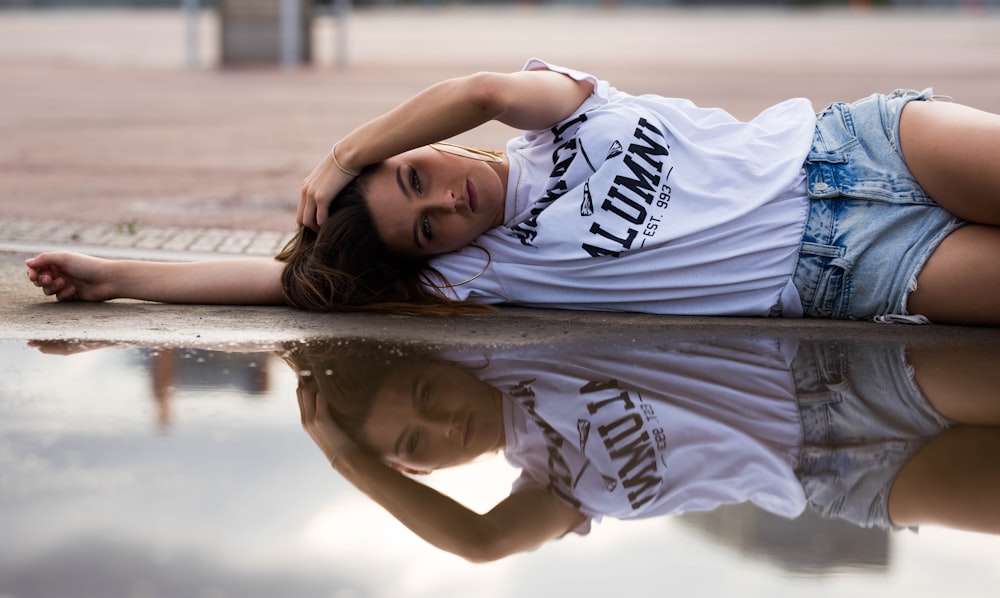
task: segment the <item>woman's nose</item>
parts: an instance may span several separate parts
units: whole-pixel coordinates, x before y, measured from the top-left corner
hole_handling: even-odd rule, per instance
[[[433,200],[433,207],[442,211],[453,212],[458,210],[460,202],[456,194],[449,189],[438,196],[436,200]]]
[[[443,412],[435,414],[428,418],[433,429],[446,439],[452,436],[457,426],[456,417],[452,414]]]

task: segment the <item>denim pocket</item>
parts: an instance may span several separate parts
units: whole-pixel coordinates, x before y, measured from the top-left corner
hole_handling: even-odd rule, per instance
[[[859,143],[851,113],[851,107],[844,103],[833,103],[817,116],[817,122],[813,143],[805,163],[807,175],[807,193],[813,199],[822,199],[835,197],[841,194],[842,185],[840,179],[843,169],[849,166],[851,153]]]
[[[851,261],[844,256],[845,250],[841,247],[808,242],[803,242],[800,248],[798,272],[806,276],[803,285],[799,287],[805,316],[841,319],[851,318],[849,311],[851,286]]]
[[[814,199],[825,199],[841,197],[905,204],[928,204],[934,202],[918,185],[899,153],[896,142],[898,115],[907,98],[876,94],[852,104],[840,102],[832,104],[817,115],[816,130],[813,143],[805,163],[809,196]]]

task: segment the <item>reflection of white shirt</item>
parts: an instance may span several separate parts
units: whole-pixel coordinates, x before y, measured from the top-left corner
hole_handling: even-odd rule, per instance
[[[687,100],[625,94],[587,74],[531,60],[525,69],[547,68],[595,83],[595,91],[573,115],[549,130],[529,131],[507,144],[511,163],[504,225],[482,235],[477,242],[492,258],[487,268],[486,253],[474,247],[436,258],[432,263],[452,284],[479,277],[453,288],[455,297],[477,301],[581,309],[703,315],[802,315],[797,294],[790,280],[803,230],[807,204],[803,164],[814,136],[815,114],[807,99],[786,100],[744,124],[722,110],[698,108]]]
[[[507,460],[523,470],[514,491],[526,487],[544,488],[591,518],[605,516],[628,519],[712,509],[722,504],[750,501],[773,513],[793,517],[804,508],[803,489],[793,473],[802,439],[793,380],[782,347],[774,340],[729,340],[717,342],[671,342],[668,338],[658,347],[628,345],[620,349],[575,347],[570,351],[522,348],[492,354],[480,377],[503,392]]]

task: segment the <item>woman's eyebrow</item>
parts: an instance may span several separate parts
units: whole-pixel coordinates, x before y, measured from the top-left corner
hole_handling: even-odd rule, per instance
[[[415,410],[418,403],[419,382],[420,378],[415,376],[411,387],[410,398],[411,404]],[[410,426],[406,426],[400,433],[394,446],[394,455],[400,456],[401,447],[410,430]]]
[[[409,429],[408,427],[401,431],[394,446],[393,453],[396,457],[400,457],[401,446],[403,442],[407,435]]]
[[[407,198],[407,199],[411,199],[410,193],[408,188],[405,182],[404,182],[402,173],[403,165],[397,167],[396,172],[396,180],[398,185],[402,192]]]
[[[408,188],[403,178],[403,166],[401,165],[396,168],[396,180],[397,184],[408,201],[412,201],[412,198]],[[419,219],[413,223],[412,234],[414,243],[418,249],[423,249],[423,245],[420,239],[420,232]]]

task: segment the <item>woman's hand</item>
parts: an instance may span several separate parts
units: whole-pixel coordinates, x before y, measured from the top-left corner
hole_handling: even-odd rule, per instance
[[[429,87],[390,111],[368,122],[349,134],[325,156],[303,183],[297,217],[299,224],[315,230],[326,220],[331,203],[365,165],[375,164],[406,151],[453,137],[494,119],[518,129],[545,129],[571,115],[593,91],[593,84],[587,81],[576,81],[566,75],[546,70],[531,70],[507,74],[481,72],[440,82]]]
[[[313,170],[303,182],[297,214],[297,223],[317,231],[327,218],[332,201],[355,177],[336,163],[331,150]]]
[[[74,253],[42,253],[26,261],[28,278],[47,295],[54,295],[60,301],[104,301],[115,297],[113,284],[115,279],[112,261]]]
[[[296,392],[300,410],[302,426],[324,454],[331,465],[335,465],[336,460],[344,451],[357,446],[341,429],[330,415],[327,401],[318,394],[315,385],[300,382]]]
[[[28,342],[28,346],[39,350],[41,353],[49,355],[61,355],[68,356],[76,354],[121,345],[112,341],[79,341],[57,340],[34,340]]]

